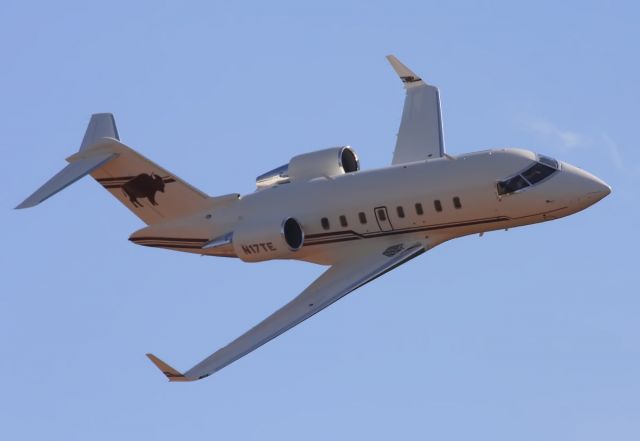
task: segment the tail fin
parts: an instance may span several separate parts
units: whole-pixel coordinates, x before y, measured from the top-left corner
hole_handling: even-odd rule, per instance
[[[208,196],[146,158],[134,150],[120,142],[113,115],[106,113],[93,115],[82,142],[79,152],[66,159],[71,163],[15,208],[24,208],[35,206],[84,176],[89,174],[136,215],[147,224],[153,224],[208,208],[211,204]]]

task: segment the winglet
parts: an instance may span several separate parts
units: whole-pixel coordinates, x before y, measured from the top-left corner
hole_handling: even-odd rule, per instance
[[[169,380],[171,382],[178,382],[193,381],[193,379],[187,378],[183,374],[167,364],[152,354],[148,352],[146,355],[162,372]]]
[[[406,66],[402,63],[393,55],[387,55],[387,59],[400,78],[404,84],[406,88],[425,84],[423,80]]]

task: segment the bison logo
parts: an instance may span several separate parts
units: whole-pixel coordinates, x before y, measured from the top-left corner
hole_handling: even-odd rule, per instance
[[[158,204],[155,199],[156,191],[164,192],[165,188],[165,184],[176,182],[175,178],[168,176],[159,176],[154,173],[149,174],[143,173],[136,176],[108,177],[100,178],[96,180],[108,190],[122,189],[123,193],[129,200],[134,207],[143,207],[142,203],[138,200],[141,198],[147,198],[151,205],[157,206]]]
[[[151,204],[155,206],[158,205],[155,199],[156,191],[164,192],[165,186],[165,182],[163,178],[153,173],[151,175],[144,173],[131,179],[122,185],[122,189],[129,199],[132,204],[136,207],[143,207],[142,203],[138,202],[138,198],[147,198]]]

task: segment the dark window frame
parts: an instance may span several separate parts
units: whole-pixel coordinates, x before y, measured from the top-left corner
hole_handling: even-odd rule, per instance
[[[340,215],[339,218],[340,225],[343,227],[348,227],[348,221],[346,217],[346,215]]]
[[[462,207],[461,201],[459,197],[458,196],[454,196],[456,197],[453,197],[453,204],[456,209],[461,209]]]
[[[541,155],[539,155],[537,161],[519,173],[501,180],[497,182],[497,192],[498,196],[508,195],[522,191],[530,186],[534,186],[544,181],[554,175],[560,168],[558,161],[552,158]]]
[[[405,216],[404,208],[401,206],[397,206],[396,209],[397,214],[399,218],[404,218]]]
[[[519,174],[518,174],[508,178],[497,183],[497,189],[498,195],[505,195],[515,193],[524,189],[528,188],[530,185],[528,181],[523,177]]]
[[[414,206],[416,213],[416,214],[421,216],[424,215],[424,210],[422,205],[419,201],[417,204],[416,202]]]
[[[324,230],[329,230],[330,228],[330,223],[328,218],[324,217],[322,218],[321,219],[321,225]]]
[[[366,225],[367,221],[366,214],[363,212],[359,212],[358,216],[359,218],[360,223],[364,225],[365,223]]]
[[[542,163],[536,163],[521,173],[521,176],[531,185],[535,185],[543,181],[553,175],[556,171],[558,170],[554,168]]]
[[[443,212],[442,205],[441,201],[438,199],[435,200],[434,201],[434,207],[437,213],[438,212]]]

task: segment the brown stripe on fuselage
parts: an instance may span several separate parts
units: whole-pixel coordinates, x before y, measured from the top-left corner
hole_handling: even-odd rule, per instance
[[[172,248],[193,249],[202,249],[202,246],[198,245],[187,245],[175,244],[153,243],[137,243],[138,245],[143,246],[151,247],[168,248]]]
[[[374,238],[395,235],[437,230],[456,227],[461,227],[494,223],[540,216],[552,213],[566,209],[566,206],[551,210],[514,218],[503,216],[465,221],[442,224],[437,224],[421,227],[415,227],[382,232],[366,233],[358,233],[351,230],[313,234],[306,237],[304,244],[308,246],[341,242],[351,240]],[[337,238],[334,236],[341,236],[350,233],[349,237],[341,237]],[[307,238],[312,240],[308,243]]]
[[[129,238],[129,240],[138,245],[151,247],[174,248],[199,249],[210,240],[209,239],[195,238],[174,238],[151,236],[147,236],[143,237]]]
[[[168,237],[148,236],[137,237],[129,238],[130,241],[147,240],[175,241],[196,242],[206,242],[210,239],[196,238],[174,238]]]
[[[305,237],[305,245],[314,245],[331,243],[352,240],[374,238],[395,235],[437,230],[448,228],[469,226],[489,223],[493,223],[511,220],[511,218],[505,217],[492,218],[442,224],[437,224],[421,227],[415,227],[382,232],[366,233],[362,234],[351,231],[347,232],[344,231],[335,233],[322,233],[307,236],[311,241],[307,242]],[[340,237],[336,238],[337,235],[345,235],[345,233],[350,233],[350,237]]]
[[[539,216],[552,213],[566,209],[568,207],[561,207],[556,209],[525,216],[514,218],[503,216],[465,221],[440,224],[436,224],[420,227],[414,227],[381,232],[363,233],[358,233],[351,230],[347,230],[313,234],[306,236],[304,243],[307,246],[320,245],[364,239],[373,238],[438,230],[456,227],[461,227],[501,222]],[[178,238],[151,236],[145,236],[143,237],[129,238],[130,241],[143,246],[158,247],[191,248],[195,249],[200,248],[210,239],[194,238]]]

